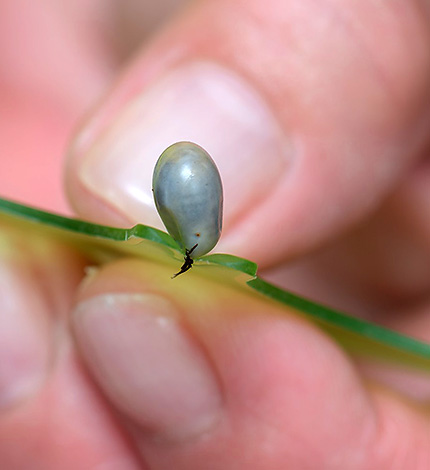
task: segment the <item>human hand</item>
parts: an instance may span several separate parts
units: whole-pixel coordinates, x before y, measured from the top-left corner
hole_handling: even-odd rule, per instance
[[[225,230],[219,249],[256,260],[276,282],[326,296],[335,305],[366,313],[428,339],[428,305],[422,300],[428,286],[427,197],[424,191],[429,174],[423,159],[427,121],[428,58],[423,45],[429,28],[412,6],[389,6],[375,13],[376,5],[299,5],[271,3],[272,9],[257,2],[206,2],[189,9],[135,59],[91,122],[84,124],[71,153],[67,175],[69,194],[78,213],[92,220],[129,225],[135,222],[157,224],[148,182],[156,159],[166,145],[176,140],[194,140],[211,152],[222,172],[226,196]],[[50,403],[62,404],[54,420],[73,455],[70,468],[91,468],[92,462],[122,462],[114,468],[390,468],[427,468],[429,423],[424,410],[383,388],[368,384],[341,350],[312,326],[277,307],[199,278],[192,271],[173,283],[164,267],[124,259],[91,273],[80,291],[71,322],[89,375],[84,374],[72,348],[56,364],[56,374],[31,405],[49,430],[43,411]],[[4,422],[2,433],[29,428],[28,412]],[[52,441],[42,439],[38,447],[46,461],[52,452]],[[59,398],[72,389],[75,407],[64,407]],[[388,305],[401,305],[401,315],[385,318]],[[82,432],[82,421],[95,442],[77,438]],[[415,262],[393,266],[390,262],[395,256]],[[68,293],[77,283],[77,274],[68,281]],[[293,272],[286,264],[295,257],[298,268]],[[378,39],[378,48],[365,47]],[[101,395],[93,388],[93,380],[100,387]],[[84,262],[78,259],[72,273]]]

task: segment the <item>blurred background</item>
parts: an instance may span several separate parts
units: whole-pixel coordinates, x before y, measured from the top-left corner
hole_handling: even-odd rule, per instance
[[[78,124],[109,88],[119,68],[147,38],[175,13],[184,0],[38,0],[31,2],[20,0],[0,0],[0,196],[67,214],[71,214],[62,187],[64,162],[68,144]]]

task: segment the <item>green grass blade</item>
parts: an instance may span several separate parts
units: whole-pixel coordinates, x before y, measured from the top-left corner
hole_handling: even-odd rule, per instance
[[[430,345],[366,321],[350,316],[281,289],[257,277],[257,265],[251,261],[228,254],[211,254],[196,260],[194,269],[201,270],[211,266],[215,281],[237,283],[249,289],[250,295],[261,294],[270,301],[274,300],[304,315],[323,329],[345,348],[353,353],[420,369],[430,373]],[[129,229],[123,229],[96,224],[47,212],[0,198],[0,230],[10,228],[26,231],[43,231],[43,236],[59,238],[62,242],[71,244],[95,261],[101,263],[122,255],[144,257],[161,262],[177,263],[183,256],[176,242],[166,233],[154,228],[142,225],[137,225]]]

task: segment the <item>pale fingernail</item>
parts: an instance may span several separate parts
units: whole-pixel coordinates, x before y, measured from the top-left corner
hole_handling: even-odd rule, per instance
[[[0,265],[0,409],[12,407],[35,394],[40,388],[46,376],[49,365],[50,337],[50,325],[45,303],[26,265],[20,261],[15,262],[11,256],[10,259],[2,259]]]
[[[108,124],[89,147],[82,159],[78,171],[78,177],[86,189],[130,220],[157,226],[161,226],[155,207],[151,190],[153,168],[158,157],[166,147],[177,141],[192,141],[204,147],[212,156],[220,169],[224,187],[226,229],[246,208],[251,208],[268,194],[282,175],[290,159],[290,148],[267,104],[245,80],[234,73],[214,64],[206,63],[195,63],[173,71],[126,104],[115,120]]]
[[[222,407],[222,399],[217,381],[209,364],[203,353],[181,326],[172,305],[164,299],[155,295],[131,294],[111,294],[92,298],[79,304],[73,315],[73,322],[77,341],[85,360],[96,379],[115,406],[137,425],[158,438],[183,439],[208,431],[219,419]]]

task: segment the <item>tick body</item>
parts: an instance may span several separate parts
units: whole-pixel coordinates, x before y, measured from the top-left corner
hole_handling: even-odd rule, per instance
[[[221,179],[217,167],[208,153],[202,147],[190,142],[178,142],[167,148],[158,159],[153,173],[153,190],[156,207],[163,222],[168,232],[177,242],[185,254],[185,262],[177,276],[190,269],[193,263],[193,259],[209,252],[217,243],[221,234],[222,225],[223,195]]]

